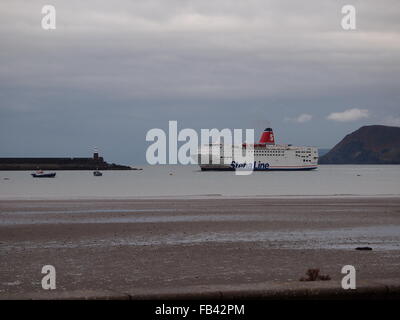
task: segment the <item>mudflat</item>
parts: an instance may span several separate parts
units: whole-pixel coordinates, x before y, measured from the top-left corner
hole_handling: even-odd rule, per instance
[[[120,200],[0,201],[0,298],[4,298],[43,291],[41,284],[43,265],[53,265],[56,269],[58,291],[89,290],[124,292],[132,290],[155,291],[197,285],[232,285],[255,284],[268,281],[275,283],[292,282],[294,286],[309,268],[317,268],[337,282],[342,278],[341,269],[344,265],[354,265],[357,271],[357,280],[370,280],[400,278],[400,198],[331,198],[283,199],[251,198],[231,199],[223,197],[214,199],[166,199]],[[359,251],[355,248],[370,246],[371,251]]]

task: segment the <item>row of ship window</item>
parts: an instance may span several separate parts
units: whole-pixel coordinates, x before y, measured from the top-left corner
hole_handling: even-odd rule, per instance
[[[279,152],[269,152],[271,153],[263,152],[254,152],[255,154],[260,155],[278,156],[282,156],[285,154],[282,152],[283,153]]]

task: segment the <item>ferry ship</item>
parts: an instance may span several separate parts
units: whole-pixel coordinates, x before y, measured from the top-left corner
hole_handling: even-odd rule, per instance
[[[315,147],[284,145],[275,144],[274,134],[272,128],[266,128],[262,134],[259,143],[254,144],[230,145],[219,144],[212,143],[201,147],[195,157],[202,171],[213,170],[231,170],[246,169],[256,171],[283,170],[315,170],[318,166],[318,149]],[[247,152],[251,156],[251,161],[243,161],[243,155]],[[226,148],[232,148],[225,155],[224,152]]]

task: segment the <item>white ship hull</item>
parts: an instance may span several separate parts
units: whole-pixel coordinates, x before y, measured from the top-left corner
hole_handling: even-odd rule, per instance
[[[318,168],[318,149],[315,147],[299,147],[287,145],[259,145],[261,144],[238,146],[228,146],[211,144],[201,148],[195,158],[201,169],[205,171],[210,170],[233,170],[242,169],[256,171],[287,170],[312,170]],[[248,158],[243,157],[247,151]]]
[[[271,127],[264,130],[259,143],[255,144],[232,145],[216,144],[211,144],[202,146],[194,157],[202,170],[243,170],[260,171],[283,170],[312,170],[318,168],[318,149],[315,147],[309,147],[286,145],[276,145]]]

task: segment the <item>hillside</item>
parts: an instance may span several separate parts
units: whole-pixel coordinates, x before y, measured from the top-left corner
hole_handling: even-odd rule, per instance
[[[324,156],[320,157],[319,162],[321,164],[400,164],[400,127],[392,127],[380,125],[373,125],[369,126],[364,126],[350,134],[349,134]]]

